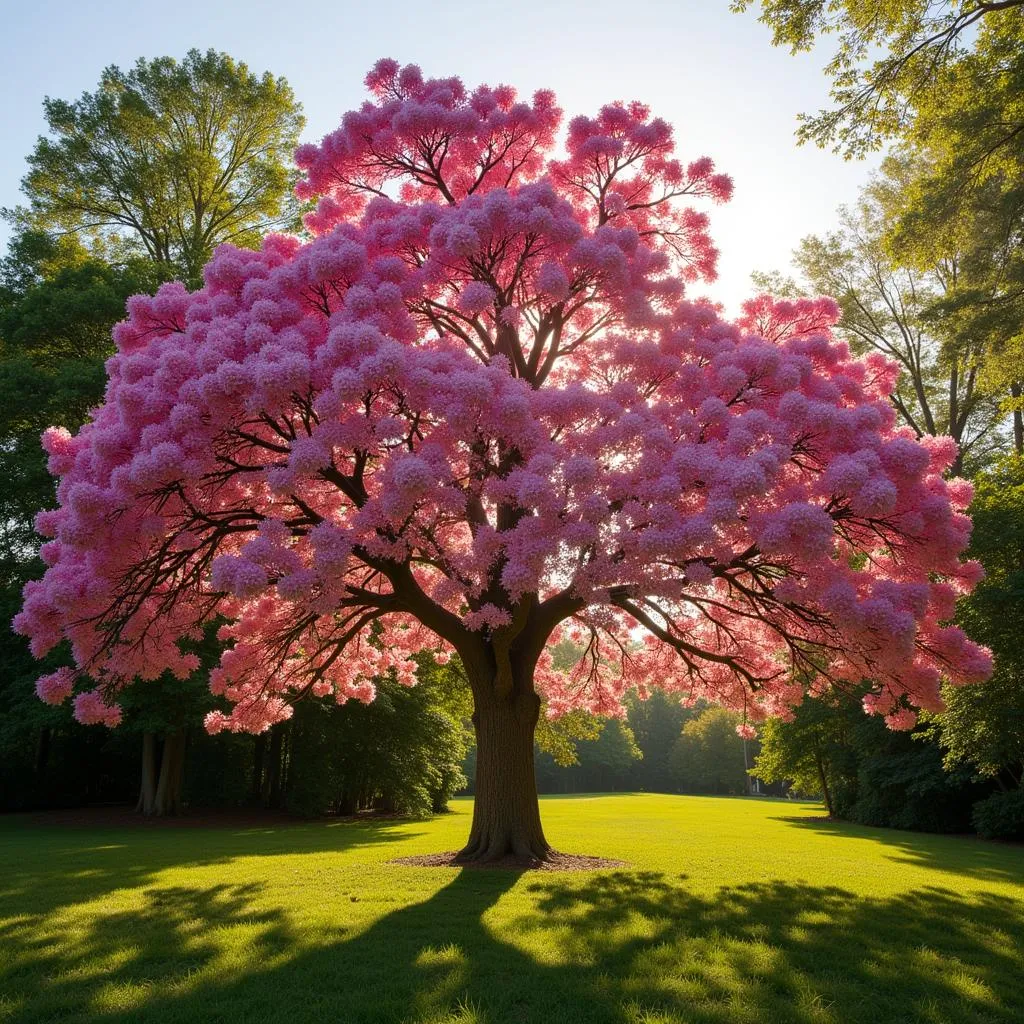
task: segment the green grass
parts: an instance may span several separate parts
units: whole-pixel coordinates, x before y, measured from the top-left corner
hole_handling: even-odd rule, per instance
[[[571,873],[528,873],[399,867],[384,863],[396,856],[456,848],[467,833],[469,802],[457,800],[454,813],[428,822],[274,824],[263,827],[58,827],[18,815],[0,819],[0,1021],[211,1022],[526,1022],[650,1024],[970,1022],[1024,1021],[1024,847],[826,823],[817,804],[641,795],[545,799],[542,808],[549,839],[561,850],[628,859],[629,869]]]

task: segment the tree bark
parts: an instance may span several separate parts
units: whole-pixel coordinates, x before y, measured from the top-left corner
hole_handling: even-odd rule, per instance
[[[146,815],[150,815],[154,813],[156,798],[156,744],[154,735],[150,730],[143,733],[142,744],[139,798],[136,807],[136,812]]]
[[[534,764],[534,735],[540,708],[540,700],[530,684],[515,686],[509,695],[501,695],[493,682],[489,680],[474,686],[475,708],[473,717],[477,746],[475,792],[470,838],[458,858],[465,862],[492,862],[508,857],[528,865],[546,859],[551,852],[541,825]]]
[[[823,798],[829,817],[834,817],[834,810],[823,762],[820,751],[816,751],[816,762]]]
[[[154,801],[154,813],[159,816],[168,816],[180,813],[182,806],[181,796],[184,759],[185,734],[183,729],[168,734],[165,738],[159,778]]]
[[[265,744],[265,734],[259,734],[255,739],[254,745],[253,776],[251,792],[252,801],[256,804],[260,802],[264,772]]]
[[[1012,414],[1013,424],[1014,449],[1016,454],[1020,455],[1024,454],[1024,415],[1020,409],[1015,407],[1014,409]],[[1021,384],[1015,382],[1010,387],[1011,395],[1014,400],[1015,406],[1020,398],[1022,393]]]
[[[47,726],[43,726],[39,732],[36,750],[36,754],[34,767],[36,775],[40,775],[45,769],[48,763],[51,745],[51,729]]]
[[[277,808],[280,802],[281,792],[282,749],[284,736],[282,727],[279,723],[269,731],[270,740],[263,780],[263,801],[265,806]]]

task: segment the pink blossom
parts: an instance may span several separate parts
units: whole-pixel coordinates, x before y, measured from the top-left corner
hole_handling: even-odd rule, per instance
[[[81,692],[74,700],[74,716],[76,720],[85,725],[102,724],[112,728],[117,726],[121,719],[121,711],[119,707],[107,703],[99,690]]]
[[[219,615],[223,650],[209,683],[230,709],[207,716],[206,729],[261,732],[286,719],[301,695],[372,701],[382,674],[412,685],[417,651],[459,652],[468,668],[516,663],[555,716],[577,708],[615,717],[628,690],[720,704],[743,715],[742,735],[836,685],[873,681],[864,709],[906,729],[916,708],[939,709],[943,685],[982,680],[991,670],[990,654],[946,622],[981,570],[961,559],[970,537],[969,485],[943,477],[957,454],[949,439],[915,439],[897,426],[890,400],[898,368],[876,355],[860,360],[830,334],[839,312],[834,300],[752,298],[735,324],[686,292],[690,282],[714,278],[717,256],[705,207],[728,200],[732,183],[707,157],[684,154],[670,126],[639,102],[615,102],[570,120],[560,140],[561,111],[550,91],[523,100],[509,86],[468,86],[385,59],[366,78],[372,97],[318,144],[299,148],[300,197],[317,203],[307,239],[270,236],[257,251],[220,245],[195,292],[173,283],[129,300],[127,319],[115,329],[106,400],[75,436],[56,427],[43,435],[59,506],[37,515],[46,575],[28,584],[15,625],[38,658],[67,640],[76,665],[39,680],[43,700],[66,699],[79,672],[104,684],[74,699],[80,721],[117,723],[116,692],[130,681],[195,670],[179,643]],[[565,634],[590,654],[569,671],[556,671],[548,647]]]
[[[67,667],[62,667],[54,672],[39,678],[36,684],[36,694],[47,703],[57,705],[63,703],[72,692],[76,675],[73,670]]]

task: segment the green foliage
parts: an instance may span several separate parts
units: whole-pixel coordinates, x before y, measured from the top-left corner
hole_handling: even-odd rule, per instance
[[[535,734],[535,744],[538,752],[549,756],[553,764],[559,767],[571,767],[579,764],[579,743],[597,741],[603,732],[603,720],[580,710],[574,710],[556,719],[550,719],[542,713],[538,722]]]
[[[157,284],[151,267],[135,262],[116,268],[90,256],[74,246],[39,234],[23,233],[13,237],[7,257],[0,265],[0,474],[6,482],[0,493],[0,569],[5,585],[20,585],[25,577],[24,563],[33,556],[38,543],[32,525],[35,512],[54,504],[54,484],[47,471],[38,435],[50,424],[75,430],[83,423],[90,409],[101,401],[105,385],[104,361],[112,353],[111,328],[123,317],[127,297]]]
[[[970,595],[960,600],[957,619],[972,637],[992,648],[995,660],[994,678],[979,686],[945,688],[946,711],[937,718],[937,728],[949,768],[969,766],[982,778],[1002,779],[1008,785],[1020,786],[1024,777],[1024,645],[1021,638],[1021,623],[1024,619],[1024,458],[1010,457],[977,479],[975,496],[970,509],[974,525],[969,553],[983,563],[987,575]]]
[[[823,145],[831,144],[851,157],[879,147],[889,137],[907,131],[920,116],[919,109],[942,101],[976,40],[993,35],[1019,40],[1024,26],[1024,0],[941,0],[760,0],[760,20],[772,28],[774,45],[787,47],[793,52],[809,50],[827,35],[835,38],[837,44],[824,72],[831,81],[832,109],[800,116],[799,138]],[[733,11],[745,11],[755,4],[755,0],[732,0]]]
[[[843,313],[837,331],[857,353],[878,352],[894,360],[902,370],[892,399],[902,421],[919,436],[947,434],[957,440],[961,450],[953,473],[976,469],[1008,446],[1008,436],[998,428],[1004,413],[999,403],[1006,390],[992,391],[993,380],[983,380],[984,368],[991,354],[972,323],[936,312],[961,294],[964,258],[954,238],[932,248],[929,259],[916,266],[889,248],[890,235],[899,224],[907,192],[923,173],[921,159],[889,157],[853,208],[841,207],[839,228],[825,235],[806,237],[794,254],[794,262],[803,277],[802,291],[835,296]]]
[[[962,337],[969,337],[986,352],[980,383],[1003,400],[1003,411],[1015,414],[1015,446],[1019,455],[1024,449],[1024,425],[1021,420],[1024,373],[1024,6],[1012,16],[984,21],[971,49],[938,76],[935,87],[914,99],[916,115],[905,141],[925,156],[925,168],[900,196],[899,219],[890,232],[888,246],[906,262],[920,265],[931,259],[942,239],[953,239],[961,255],[955,287],[933,311],[934,317],[954,326]]]
[[[855,798],[841,815],[864,824],[931,832],[964,832],[969,830],[971,805],[983,791],[970,783],[970,773],[963,771],[949,773],[944,770],[941,749],[924,734],[893,733],[878,718],[863,716],[865,720],[853,729],[853,745],[857,763],[857,774],[853,791]]]
[[[750,773],[769,783],[790,783],[797,794],[822,797],[830,816],[853,803],[849,793],[856,776],[856,763],[853,751],[846,739],[849,726],[846,703],[835,695],[829,694],[813,700],[806,700],[795,711],[792,721],[767,720],[761,728],[760,745]]]
[[[826,71],[831,80],[834,108],[801,118],[800,139],[837,147],[851,157],[889,142],[900,163],[911,170],[889,194],[882,241],[891,265],[907,278],[942,271],[941,293],[913,298],[910,309],[919,324],[940,332],[946,362],[960,370],[961,387],[970,374],[973,392],[992,396],[1013,419],[1013,445],[1018,454],[1024,453],[1024,0],[760,0],[761,19],[773,29],[774,43],[795,51],[810,49],[823,35],[835,35],[837,45]],[[746,10],[754,0],[734,0],[733,10]],[[909,292],[899,288],[900,303]],[[889,313],[904,312],[899,303]]]
[[[797,708],[792,722],[770,721],[763,729],[761,746],[751,773],[769,782],[790,780],[798,792],[822,796],[831,815],[870,825],[940,832],[968,830],[971,804],[986,792],[984,788],[972,783],[969,771],[945,771],[942,752],[927,726],[912,733],[890,731],[879,717],[864,715],[858,695],[835,692],[807,701]]]
[[[628,723],[643,758],[635,762],[631,775],[634,788],[652,792],[673,792],[673,781],[671,775],[671,762],[672,754],[683,727],[697,712],[680,704],[679,699],[660,690],[654,690],[643,701],[634,693],[626,697]]]
[[[598,792],[619,791],[632,788],[634,767],[643,756],[628,722],[617,719],[601,719],[586,715],[580,715],[581,725],[585,724],[586,733],[581,729],[574,733],[571,740],[566,741],[564,719],[551,724],[559,730],[554,734],[562,741],[571,744],[572,761],[558,760],[563,747],[542,746],[538,739],[537,770],[538,790],[546,792]]]
[[[376,699],[367,705],[352,701],[340,706],[315,699],[298,704],[291,725],[286,804],[292,812],[316,817],[328,811],[347,813],[370,808],[420,816],[445,809],[449,798],[467,782],[461,768],[471,738],[465,724],[471,710],[468,686],[457,662],[438,667],[428,655],[422,655],[417,686],[405,687],[390,679],[378,681]]]
[[[1024,789],[1020,788],[1004,792],[998,792],[975,804],[972,814],[972,822],[978,834],[985,838],[994,839],[1024,839]]]
[[[78,234],[83,240],[100,242],[113,252],[143,253],[156,265],[195,284],[215,245],[227,241],[244,246],[254,246],[267,231],[295,226],[297,212],[291,190],[296,176],[288,165],[305,120],[286,80],[265,73],[258,76],[226,54],[192,49],[181,62],[169,57],[138,61],[127,73],[112,65],[103,72],[97,90],[74,101],[47,98],[43,105],[49,134],[40,138],[28,160],[30,169],[22,183],[30,207],[17,216],[38,228]]]
[[[748,787],[743,740],[735,733],[739,720],[738,715],[723,708],[709,707],[685,724],[674,746],[671,758],[671,774],[676,787],[685,792],[720,794],[744,794]]]

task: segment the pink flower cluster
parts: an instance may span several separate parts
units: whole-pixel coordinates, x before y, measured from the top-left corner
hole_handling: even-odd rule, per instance
[[[81,721],[116,721],[115,692],[128,680],[196,670],[178,642],[221,615],[224,650],[210,684],[233,708],[208,717],[207,728],[259,731],[287,717],[302,694],[373,700],[373,679],[389,672],[411,686],[418,650],[463,654],[466,665],[525,663],[553,715],[576,707],[615,716],[629,687],[713,701],[743,712],[745,736],[766,716],[787,716],[810,688],[872,681],[867,708],[898,728],[912,725],[912,707],[940,708],[939,683],[984,679],[990,656],[948,623],[956,598],[978,580],[979,566],[959,561],[969,536],[969,485],[942,476],[956,453],[948,439],[918,441],[897,426],[889,400],[896,371],[886,360],[854,358],[828,331],[838,312],[832,300],[754,300],[736,325],[685,297],[683,281],[713,274],[714,254],[702,217],[682,207],[681,198],[727,199],[732,185],[705,159],[678,161],[670,129],[634,103],[570,122],[566,161],[550,159],[560,115],[548,92],[522,104],[508,88],[466,90],[457,79],[425,81],[417,69],[382,61],[367,78],[375,99],[345,118],[336,134],[299,152],[304,197],[320,196],[312,242],[271,235],[258,252],[219,247],[195,293],[173,283],[133,300],[117,331],[105,402],[78,435],[51,429],[44,436],[60,506],[37,517],[47,575],[28,585],[16,624],[39,657],[66,637],[78,667],[99,685],[75,700]],[[586,653],[570,672],[557,672],[538,638],[571,637]],[[64,669],[39,681],[40,697],[57,702],[71,694],[75,673]]]

